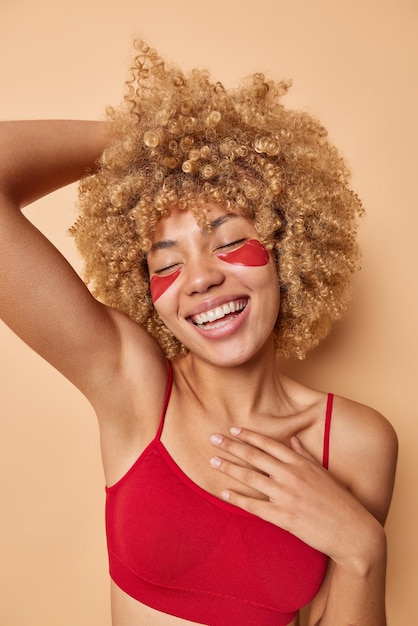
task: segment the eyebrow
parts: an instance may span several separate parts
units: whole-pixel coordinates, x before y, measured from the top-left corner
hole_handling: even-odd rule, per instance
[[[240,214],[230,213],[221,216],[209,223],[207,228],[202,228],[201,230],[202,236],[208,232],[212,232],[217,229],[223,224],[233,218],[242,217]],[[168,239],[159,241],[153,244],[150,251],[153,251],[167,249],[175,247],[179,243],[175,240]]]

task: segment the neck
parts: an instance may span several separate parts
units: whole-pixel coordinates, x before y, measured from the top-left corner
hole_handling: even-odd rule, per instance
[[[284,377],[279,370],[274,351],[273,341],[259,353],[243,364],[231,367],[221,367],[194,357],[190,352],[179,364],[179,374],[192,396],[195,403],[199,405],[199,409],[231,424],[235,423],[238,416],[241,425],[250,427],[256,416],[265,413],[280,412],[280,407],[288,404],[288,399],[283,385]]]

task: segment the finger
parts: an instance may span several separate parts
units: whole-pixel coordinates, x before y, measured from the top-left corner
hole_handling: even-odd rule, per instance
[[[269,502],[255,498],[249,497],[231,490],[223,490],[220,495],[223,500],[248,512],[267,521],[271,521],[271,513],[268,508]]]
[[[293,451],[294,451],[301,456],[313,462],[317,463],[317,461],[314,456],[305,449],[302,444],[298,438],[294,436],[295,437],[292,437],[290,441],[290,445]]]
[[[288,463],[295,459],[294,453],[289,448],[289,447],[283,444],[276,439],[255,431],[243,428],[234,427],[230,429],[231,435],[240,441],[247,443],[254,447],[258,448],[280,461]]]
[[[210,465],[215,469],[233,478],[242,484],[255,490],[272,499],[277,494],[277,483],[268,476],[251,467],[245,467],[216,456],[210,459]]]
[[[272,473],[272,469],[277,466],[277,461],[284,463],[289,463],[298,459],[300,455],[297,455],[285,445],[272,438],[250,430],[233,428],[231,431],[235,438],[234,439],[218,434],[213,435],[209,438],[212,444],[243,460],[267,473]]]
[[[245,466],[250,466],[268,475],[275,473],[276,474],[279,470],[278,465],[280,462],[274,457],[260,449],[244,442],[239,442],[218,434],[211,436],[210,440],[212,444],[224,451],[233,456],[239,461],[244,462]]]

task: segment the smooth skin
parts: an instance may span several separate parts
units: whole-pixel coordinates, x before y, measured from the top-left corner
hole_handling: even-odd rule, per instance
[[[329,472],[321,467],[326,394],[293,382],[280,372],[275,358],[272,331],[280,304],[274,265],[249,268],[226,263],[216,257],[216,251],[241,239],[258,238],[251,222],[238,215],[224,221],[222,207],[211,206],[211,214],[219,226],[210,233],[200,230],[190,213],[172,210],[169,217],[159,223],[154,241],[175,241],[172,247],[154,250],[148,257],[151,277],[169,264],[182,268],[177,278],[155,304],[163,320],[190,349],[188,355],[173,361],[174,383],[162,439],[173,458],[192,480],[209,492],[285,528],[330,556],[330,570],[322,589],[313,602],[307,620],[308,626],[385,626],[385,599],[386,541],[383,527],[392,495],[397,449],[396,435],[387,420],[373,410],[340,397],[335,398]],[[106,484],[112,485],[125,473],[156,434],[167,381],[167,362],[157,343],[136,322],[96,301],[63,257],[20,211],[29,203],[81,177],[88,170],[94,168],[96,160],[111,139],[111,127],[105,123],[58,121],[0,123],[0,293],[0,312],[3,320],[29,345],[81,390],[95,409],[98,419]],[[164,614],[138,603],[112,584],[113,626],[172,626],[192,623]],[[193,324],[192,316],[222,302],[246,301],[245,310],[220,329],[206,331]]]

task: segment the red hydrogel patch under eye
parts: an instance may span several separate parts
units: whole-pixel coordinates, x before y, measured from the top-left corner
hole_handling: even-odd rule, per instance
[[[160,275],[153,276],[150,282],[150,288],[151,298],[154,303],[159,297],[165,293],[165,292],[172,284],[176,279],[180,273],[180,267],[174,272],[165,276],[158,276]]]
[[[239,248],[230,252],[216,254],[221,260],[231,264],[251,267],[262,266],[268,264],[270,258],[267,249],[257,240],[248,240]],[[181,268],[178,268],[176,271],[166,276],[161,276],[157,275],[152,277],[150,284],[150,290],[152,301],[155,302],[173,283],[180,274]]]
[[[248,266],[262,266],[268,264],[270,258],[268,250],[257,240],[250,239],[239,248],[230,252],[222,253],[217,254],[218,258],[226,262],[237,265]]]

